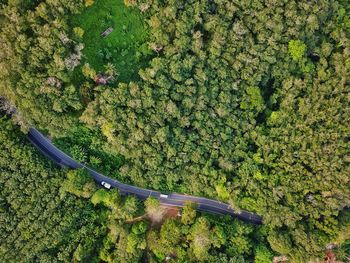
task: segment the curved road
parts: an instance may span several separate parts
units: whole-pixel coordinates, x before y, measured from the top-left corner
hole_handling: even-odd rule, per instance
[[[102,181],[109,183],[113,187],[118,188],[121,194],[129,194],[134,195],[143,200],[151,196],[152,196],[160,200],[160,203],[169,206],[183,207],[188,200],[197,204],[197,209],[203,211],[217,214],[228,215],[241,219],[241,220],[255,224],[262,224],[262,217],[246,211],[235,212],[228,204],[222,202],[200,197],[171,193],[166,197],[159,192],[125,184],[124,184],[117,180],[109,178],[104,175],[97,172],[83,164],[79,163],[53,145],[51,141],[34,128],[30,128],[28,135],[30,142],[46,156],[60,166],[70,168],[72,169],[85,168],[100,185]]]

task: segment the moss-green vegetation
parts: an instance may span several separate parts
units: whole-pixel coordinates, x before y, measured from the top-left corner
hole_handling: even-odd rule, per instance
[[[138,79],[138,70],[146,65],[147,61],[147,56],[151,55],[147,43],[148,37],[147,26],[141,12],[135,8],[125,6],[122,0],[100,0],[94,2],[94,4],[84,9],[81,14],[72,17],[71,24],[71,28],[79,27],[84,30],[82,41],[85,46],[83,51],[84,57],[84,62],[88,63],[98,72],[103,70],[103,66],[109,63],[114,64],[119,75],[119,81],[128,81]],[[101,37],[100,34],[110,27],[115,30],[106,37]]]

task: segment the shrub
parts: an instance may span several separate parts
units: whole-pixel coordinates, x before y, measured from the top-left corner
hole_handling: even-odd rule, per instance
[[[288,49],[289,53],[294,61],[300,61],[303,57],[306,51],[307,47],[305,43],[303,41],[299,40],[290,40],[288,44]]]

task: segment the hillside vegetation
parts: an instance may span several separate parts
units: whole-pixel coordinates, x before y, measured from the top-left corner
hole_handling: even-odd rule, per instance
[[[92,199],[96,206],[86,205],[91,213],[118,223],[117,231],[110,224],[105,231],[109,237],[103,241],[103,254],[98,259],[108,262],[142,261],[147,257],[153,262],[171,261],[247,262],[271,262],[272,253],[287,256],[291,262],[303,263],[313,258],[323,258],[328,244],[337,244],[338,258],[345,260],[349,249],[349,213],[345,208],[350,206],[350,98],[349,94],[350,72],[350,3],[344,0],[295,1],[233,0],[191,0],[187,1],[131,0],[41,1],[0,1],[0,23],[1,27],[0,54],[0,95],[4,98],[2,108],[13,116],[24,132],[31,124],[50,135],[56,144],[77,159],[123,182],[164,192],[176,192],[203,196],[227,202],[237,210],[244,209],[262,215],[265,224],[256,236],[251,226],[232,227],[247,239],[234,241],[229,237],[204,236],[198,239],[198,233],[216,232],[216,225],[223,221],[222,232],[228,233],[236,220],[199,216],[187,230],[170,220],[161,225],[160,232],[153,233],[152,226],[141,226],[128,241],[133,249],[123,244],[116,250],[112,250],[121,239],[116,233],[130,230],[119,217],[112,216],[109,202],[96,202],[110,194],[100,192]],[[65,183],[57,182],[56,187],[82,198],[89,198],[95,191],[79,172],[70,172]],[[132,199],[130,206],[136,207],[128,218],[142,216],[142,206]],[[99,35],[110,26],[115,30],[104,38]],[[93,244],[85,255],[93,254],[99,246]],[[48,171],[62,173],[49,165]],[[96,236],[95,241],[104,236],[101,231]],[[170,231],[175,239],[165,239]],[[72,201],[73,207],[83,201]],[[121,251],[131,254],[124,257]]]
[[[85,170],[62,171],[45,159],[32,147],[23,135],[8,119],[1,117],[0,122],[0,239],[0,262],[139,262],[147,258],[152,262],[163,262],[166,257],[170,257],[175,262],[195,261],[226,262],[231,258],[243,262],[259,257],[267,262],[274,256],[268,245],[264,228],[251,226],[229,217],[220,217],[196,213],[194,205],[190,203],[180,212],[181,217],[164,217],[166,210],[161,207],[158,200],[148,199],[144,204],[133,197],[121,197],[116,190],[109,191],[97,188],[91,176]],[[158,213],[162,222],[160,226],[151,224],[152,213]],[[142,218],[134,221],[133,218]]]

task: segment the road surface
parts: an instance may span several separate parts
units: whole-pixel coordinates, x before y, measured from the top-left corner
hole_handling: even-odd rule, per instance
[[[85,168],[98,183],[105,182],[109,183],[113,187],[118,188],[121,194],[128,195],[134,195],[143,200],[147,199],[148,197],[152,196],[160,200],[160,203],[169,206],[183,207],[186,202],[190,201],[197,204],[197,209],[201,211],[218,214],[226,215],[230,215],[241,220],[255,224],[262,224],[262,218],[258,215],[245,211],[237,212],[228,205],[228,204],[218,201],[201,197],[173,193],[161,196],[161,193],[157,191],[145,189],[130,185],[124,184],[117,180],[108,177],[76,161],[52,144],[52,142],[37,130],[34,128],[30,128],[28,135],[30,142],[47,157],[53,161],[58,165],[62,167],[73,169]]]

